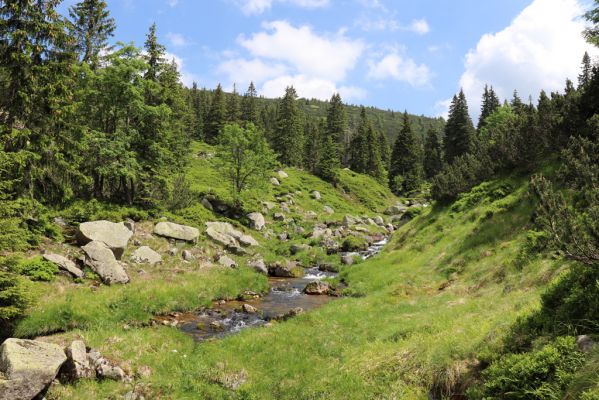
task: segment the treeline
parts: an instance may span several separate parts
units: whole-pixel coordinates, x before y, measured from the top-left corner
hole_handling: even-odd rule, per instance
[[[435,199],[444,202],[452,201],[461,193],[484,181],[504,173],[516,170],[526,173],[537,171],[545,161],[557,158],[560,153],[571,145],[573,138],[583,138],[587,140],[597,140],[596,124],[593,118],[599,108],[599,67],[592,64],[589,55],[585,52],[577,85],[567,79],[563,93],[554,92],[549,95],[541,90],[537,104],[523,102],[516,91],[510,102],[500,102],[492,87],[486,87],[483,96],[481,116],[476,129],[469,116],[467,103],[463,91],[453,98],[447,123],[444,130],[443,151],[443,165],[432,179],[432,194]]]

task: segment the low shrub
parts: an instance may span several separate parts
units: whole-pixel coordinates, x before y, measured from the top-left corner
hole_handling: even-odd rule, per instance
[[[29,277],[32,281],[53,281],[59,270],[55,264],[45,260],[41,257],[35,257],[31,259],[22,259],[18,257],[13,256],[9,257],[6,257],[0,260],[0,266],[15,274],[17,274]]]
[[[574,337],[559,337],[553,342],[536,351],[519,354],[511,354],[503,357],[482,372],[483,383],[481,387],[472,388],[468,394],[468,398],[477,399],[492,399],[501,398],[524,399],[560,399],[570,383],[576,371],[584,365],[584,354],[578,351]]]
[[[0,339],[9,335],[13,322],[24,315],[26,309],[31,304],[31,300],[29,284],[26,280],[16,275],[4,271],[0,271]]]
[[[353,236],[349,236],[342,242],[342,251],[346,252],[363,251],[368,248],[368,241],[361,237]]]

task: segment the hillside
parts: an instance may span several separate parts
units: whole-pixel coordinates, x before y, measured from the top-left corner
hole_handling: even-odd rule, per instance
[[[343,297],[303,315],[265,327],[249,329],[220,340],[200,343],[175,327],[138,325],[154,314],[190,310],[215,298],[227,298],[245,290],[264,291],[265,280],[244,268],[236,270],[202,269],[197,271],[168,262],[155,270],[145,268],[150,276],[124,287],[102,288],[90,293],[85,285],[54,284],[45,290],[46,297],[18,327],[17,332],[24,337],[59,330],[67,332],[42,339],[65,344],[78,336],[111,359],[125,362],[133,371],[148,365],[153,373],[135,380],[149,398],[174,399],[201,398],[222,399],[258,398],[263,399],[286,399],[309,398],[346,399],[383,398],[423,399],[459,393],[478,376],[481,369],[499,357],[509,340],[515,321],[536,311],[547,284],[570,267],[562,261],[528,254],[527,249],[528,224],[534,205],[528,200],[526,180],[516,177],[479,185],[451,207],[426,208],[422,215],[400,228],[382,254],[360,264],[342,268],[341,277],[347,285]],[[48,399],[110,398],[129,392],[131,386],[111,381],[83,381],[75,386],[58,386],[50,390]],[[368,207],[301,172],[289,170],[289,180],[284,180],[279,193],[317,188],[339,208],[357,207],[368,213]],[[587,357],[586,372],[571,383],[570,398],[578,398],[596,382],[599,353]],[[302,209],[317,209],[317,201],[301,195],[297,203]],[[194,252],[209,252],[213,246],[201,239],[197,246],[183,247]],[[161,249],[169,248],[166,242],[141,240]],[[152,307],[140,309],[147,295],[152,297]],[[280,252],[277,238],[266,246]],[[272,228],[279,232],[281,225],[273,222]]]

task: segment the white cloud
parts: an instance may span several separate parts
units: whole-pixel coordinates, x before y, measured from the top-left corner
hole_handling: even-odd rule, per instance
[[[393,79],[407,83],[414,87],[421,87],[431,84],[432,74],[428,67],[424,64],[417,64],[413,59],[400,55],[398,51],[393,51],[378,61],[371,61],[368,76],[373,79],[380,80]]]
[[[178,5],[179,1],[180,0],[167,0],[167,4],[171,7],[174,7]]]
[[[216,72],[227,76],[230,81],[244,86],[253,80],[260,88],[260,93],[268,97],[280,97],[287,86],[294,85],[300,97],[327,99],[336,92],[340,92],[344,97],[356,99],[365,96],[365,91],[356,87],[344,85],[344,81],[349,71],[355,67],[365,48],[363,41],[347,38],[343,31],[328,35],[319,35],[308,26],[294,26],[284,21],[263,23],[264,30],[247,37],[242,35],[238,39],[238,43],[250,56],[242,57],[233,52],[221,62]]]
[[[365,47],[362,41],[348,39],[341,33],[328,37],[320,36],[314,33],[310,27],[306,26],[295,27],[284,21],[275,21],[263,24],[265,31],[255,34],[248,38],[240,37],[239,41],[240,45],[247,49],[254,57],[258,57],[285,62],[296,68],[303,74],[315,77],[338,81],[344,79],[347,72],[355,66]]]
[[[186,86],[190,87],[194,81],[199,81],[198,77],[194,74],[186,70],[185,65],[184,59],[172,53],[166,52],[164,58],[170,62],[170,61],[174,60],[178,68],[180,75],[180,79],[182,83]]]
[[[183,47],[189,44],[186,38],[182,35],[177,33],[173,33],[169,32],[166,36],[167,38],[173,46],[178,47]]]
[[[465,59],[465,71],[461,77],[460,82],[468,99],[471,114],[476,117],[479,113],[482,92],[485,84],[492,84],[501,98],[510,98],[514,89],[518,90],[521,97],[526,100],[530,94],[535,100],[541,89],[548,91],[561,90],[564,86],[566,78],[575,79],[579,72],[581,58],[585,50],[597,53],[581,36],[584,24],[580,17],[584,11],[580,3],[575,0],[534,0],[531,5],[522,11],[507,28],[497,33],[484,35],[479,41],[475,49],[470,50]]]
[[[252,15],[261,14],[271,8],[275,2],[283,3],[287,3],[304,8],[319,8],[327,6],[330,2],[330,0],[238,0],[238,3],[243,13],[247,15]]]
[[[236,82],[244,84],[248,84],[252,81],[257,82],[262,82],[280,76],[284,75],[288,72],[288,68],[283,64],[276,64],[268,63],[256,58],[249,60],[241,58],[232,58],[221,63],[218,67],[217,72],[226,74],[231,82]]]
[[[408,28],[410,30],[418,34],[422,35],[426,34],[430,32],[430,28],[426,20],[424,19],[417,19],[412,21]]]

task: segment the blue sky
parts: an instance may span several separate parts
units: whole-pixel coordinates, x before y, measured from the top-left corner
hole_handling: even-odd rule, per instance
[[[559,90],[567,77],[576,78],[583,52],[588,48],[579,33],[584,25],[580,16],[588,4],[580,0],[325,0],[108,0],[111,12],[117,23],[116,40],[142,45],[149,25],[156,21],[160,40],[180,65],[183,82],[197,81],[200,86],[212,88],[219,82],[230,91],[234,82],[242,93],[253,79],[260,94],[270,97],[280,97],[286,85],[293,84],[302,97],[328,98],[338,90],[346,102],[369,105],[427,115],[442,115],[447,109],[448,99],[463,86],[471,105],[471,113],[476,117],[482,85],[492,83],[502,96],[508,96],[516,88],[524,98],[537,95],[540,89]],[[63,3],[63,9],[76,1],[68,0]]]

